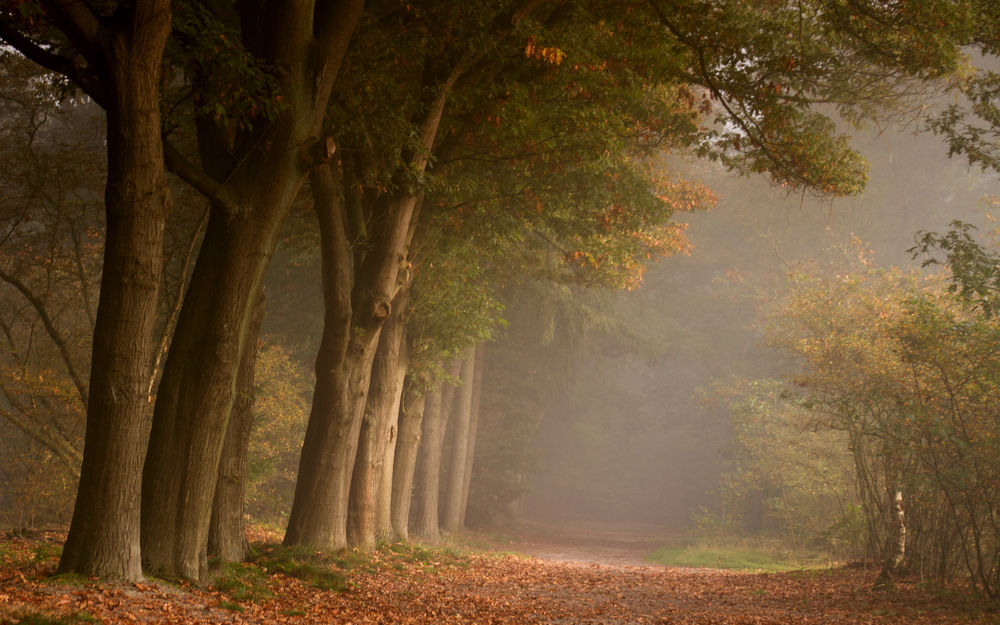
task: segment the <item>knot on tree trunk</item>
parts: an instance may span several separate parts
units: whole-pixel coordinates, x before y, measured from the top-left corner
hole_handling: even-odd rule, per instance
[[[387,300],[382,299],[375,302],[374,301],[372,313],[375,318],[379,320],[384,320],[389,317],[391,310],[391,303]]]

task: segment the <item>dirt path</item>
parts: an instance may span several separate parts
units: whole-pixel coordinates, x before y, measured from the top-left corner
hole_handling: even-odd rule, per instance
[[[615,566],[649,566],[646,556],[669,540],[674,535],[660,527],[645,525],[612,525],[592,523],[569,523],[558,526],[525,525],[512,532],[506,548],[513,552],[525,554],[539,559],[557,562],[569,562]]]

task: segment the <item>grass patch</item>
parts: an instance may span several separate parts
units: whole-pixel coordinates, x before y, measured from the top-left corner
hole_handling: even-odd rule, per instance
[[[409,543],[385,543],[378,548],[380,554],[392,560],[392,564],[395,568],[402,569],[408,564],[428,567],[451,566],[465,567],[470,565],[470,557],[467,551],[453,547],[441,547],[429,548],[421,545]]]
[[[719,543],[704,541],[682,541],[678,543],[667,544],[646,556],[647,561],[665,565],[698,568],[711,568],[763,572],[782,572],[830,567],[829,558],[822,554],[788,550],[776,545],[761,544],[757,545]]]
[[[259,602],[273,597],[273,593],[269,588],[265,571],[254,564],[232,563],[224,563],[214,577],[211,585],[236,602]]]
[[[280,574],[302,580],[314,588],[342,592],[347,590],[347,580],[345,572],[361,565],[366,560],[358,553],[349,551],[338,557],[325,554],[311,549],[268,544],[261,546],[251,558],[252,562],[271,574]]]
[[[77,573],[62,573],[49,576],[43,580],[47,583],[66,586],[88,586],[92,585],[92,580],[88,576]]]
[[[50,560],[57,560],[61,557],[62,549],[61,545],[43,542],[41,542],[34,547],[33,552],[33,562],[37,564],[45,563]]]
[[[219,607],[229,611],[241,613],[245,612],[245,607],[237,603],[225,601],[219,602]]]

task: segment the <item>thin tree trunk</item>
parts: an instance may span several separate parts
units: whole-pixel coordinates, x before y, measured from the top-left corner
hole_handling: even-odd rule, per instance
[[[242,562],[247,554],[247,542],[244,523],[247,448],[253,424],[254,377],[259,335],[264,313],[264,292],[260,291],[256,301],[247,336],[236,382],[236,394],[219,465],[216,489],[209,532],[208,553],[226,562]]]
[[[105,203],[107,221],[102,282],[93,340],[83,464],[72,521],[58,571],[137,580],[142,578],[140,551],[140,489],[147,416],[146,382],[151,361],[163,251],[163,232],[171,201],[164,171],[159,102],[162,52],[170,29],[170,5],[165,0],[153,0],[122,9],[113,31],[101,33],[93,44],[103,50],[106,69],[108,172]]]
[[[406,305],[407,294],[403,289],[393,302],[393,311],[381,330],[379,346],[371,370],[371,378],[352,477],[348,515],[348,540],[351,545],[367,548],[373,547],[378,539],[386,536],[378,536],[377,515],[382,475],[386,468],[386,456],[394,449],[395,433],[395,417],[398,413],[399,398],[402,388],[399,371],[401,352],[403,322],[402,313]]]
[[[415,472],[413,489],[411,499],[411,515],[409,523],[413,536],[420,540],[433,542],[439,539],[437,511],[437,487],[439,474],[431,470],[430,463],[435,462],[439,467],[442,411],[444,385],[440,385],[427,392],[421,427],[420,443],[415,461]],[[436,450],[431,448],[437,446]]]
[[[443,477],[444,488],[442,528],[448,532],[453,533],[461,529],[461,517],[470,426],[475,367],[475,347],[466,350],[462,359],[460,386],[455,402],[455,408],[451,417],[451,442],[448,461],[445,463],[446,473]]]
[[[408,380],[404,385],[404,390],[399,417],[397,442],[395,452],[390,514],[393,533],[397,539],[405,542],[409,540],[409,524],[417,455],[421,439],[421,427],[427,399],[427,394],[418,390],[413,380]]]
[[[414,499],[417,509],[413,532],[416,537],[422,540],[434,542],[440,539],[439,522],[439,499],[443,443],[447,422],[452,410],[456,387],[450,384],[444,384],[439,390],[431,393],[428,398],[423,420],[422,441],[419,453]],[[456,357],[446,371],[453,378],[457,377],[460,371],[461,361]]]
[[[463,483],[459,524],[460,528],[466,526],[466,514],[468,505],[471,481],[478,431],[485,358],[485,344],[480,344],[476,347],[475,362],[475,368],[473,380],[472,401],[470,412],[470,422]]]
[[[393,393],[394,400],[389,413],[389,426],[385,440],[386,444],[381,453],[384,458],[379,478],[379,491],[376,500],[376,538],[387,541],[400,540],[400,536],[394,531],[391,518],[392,506],[392,492],[395,469],[395,451],[398,444],[398,425],[405,379],[409,364],[409,354],[405,331],[401,331],[399,339],[400,353],[396,368]]]

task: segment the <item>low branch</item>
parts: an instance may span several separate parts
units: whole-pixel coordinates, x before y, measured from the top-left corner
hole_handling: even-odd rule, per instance
[[[0,18],[0,38],[33,62],[46,69],[64,76],[77,85],[100,106],[105,107],[107,100],[103,87],[96,75],[77,66],[72,60],[50,51],[46,49],[17,30],[7,18]]]
[[[165,162],[168,169],[202,194],[213,203],[227,204],[229,200],[226,187],[208,175],[200,168],[196,166],[175,147],[168,140],[164,139],[163,144]]]
[[[44,303],[19,279],[12,275],[0,269],[0,279],[6,282],[19,291],[35,310],[43,324],[49,337],[56,346],[62,357],[68,373],[73,381],[84,407],[88,406],[88,388],[76,370],[69,352],[67,343],[54,325],[46,310]]]

